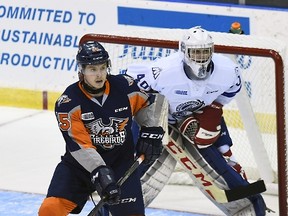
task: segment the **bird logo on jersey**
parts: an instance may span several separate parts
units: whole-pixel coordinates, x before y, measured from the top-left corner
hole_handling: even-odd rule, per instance
[[[110,119],[110,123],[108,124],[103,124],[102,119],[98,119],[88,124],[86,124],[86,128],[87,128],[90,135],[90,137],[92,141],[95,146],[101,146],[104,150],[108,150],[112,149],[117,145],[122,145],[125,141],[126,135],[126,131],[125,127],[127,124],[129,119],[127,118],[115,118],[111,117]]]
[[[61,104],[70,102],[72,100],[67,96],[69,95],[62,95],[58,98],[57,103],[58,108]]]

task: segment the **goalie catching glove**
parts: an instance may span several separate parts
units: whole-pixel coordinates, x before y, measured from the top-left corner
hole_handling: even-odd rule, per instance
[[[120,189],[115,180],[115,178],[114,173],[112,169],[106,166],[101,166],[97,168],[91,173],[91,180],[94,185],[95,185],[96,189],[96,190],[103,201],[110,205],[118,203],[120,199],[120,195],[121,193]]]
[[[221,127],[221,123],[223,111],[222,110],[222,105],[214,101],[211,105],[205,107],[198,111],[194,113],[192,117],[189,117],[184,120],[179,127],[179,129],[183,136],[189,140],[193,143],[197,145],[198,148],[205,148],[213,144],[217,140],[220,135]]]
[[[144,154],[145,156],[143,163],[147,164],[151,164],[159,157],[161,153],[163,148],[162,143],[162,139],[164,135],[164,131],[162,127],[142,127],[140,131],[138,141],[136,147],[137,155],[139,155]]]

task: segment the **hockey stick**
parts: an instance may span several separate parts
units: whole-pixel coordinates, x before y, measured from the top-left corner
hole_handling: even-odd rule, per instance
[[[170,125],[169,124],[170,133],[169,131],[170,141],[165,147],[170,154],[180,163],[192,178],[199,188],[207,195],[211,198],[219,203],[225,203],[241,199],[264,192],[266,188],[263,180],[260,180],[253,183],[228,190],[224,190],[218,187],[214,180],[211,176],[211,173],[208,174],[199,164],[199,161],[197,161],[190,155],[185,151],[185,148],[190,148],[183,143],[182,142],[182,138],[184,138],[177,129]]]
[[[144,160],[144,155],[142,154],[137,158],[131,166],[125,173],[117,182],[117,185],[120,187],[130,176],[139,166]],[[90,212],[88,215],[89,216],[95,216],[97,213],[105,203],[106,197],[103,197],[97,204]]]

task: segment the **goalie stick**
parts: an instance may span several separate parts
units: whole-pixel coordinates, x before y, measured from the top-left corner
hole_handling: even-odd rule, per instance
[[[125,173],[117,182],[117,185],[120,187],[130,176],[139,166],[143,161],[144,159],[144,155],[142,154],[137,158],[131,166]],[[97,213],[105,203],[105,198],[107,197],[103,197],[97,204],[90,212],[88,215],[89,216],[95,216]]]
[[[234,201],[241,199],[264,192],[266,189],[263,179],[244,186],[240,186],[232,189],[225,190],[220,188],[215,181],[211,176],[211,173],[208,174],[198,163],[197,161],[193,160],[193,157],[183,150],[189,146],[184,146],[184,143],[182,143],[182,138],[184,138],[177,129],[170,125],[169,126],[169,135],[171,140],[168,144],[164,146],[168,151],[188,172],[195,181],[195,183],[209,195],[213,199],[219,203],[226,203]]]

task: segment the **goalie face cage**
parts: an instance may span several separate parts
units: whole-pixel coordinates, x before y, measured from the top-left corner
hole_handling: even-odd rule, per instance
[[[215,43],[215,52],[227,54],[239,64],[242,69],[245,86],[246,93],[236,97],[236,104],[233,102],[225,107],[224,114],[234,144],[232,148],[236,148],[236,157],[248,173],[248,178],[255,179],[261,178],[265,180],[266,185],[270,183],[278,183],[279,206],[279,215],[288,215],[287,194],[287,172],[287,152],[285,114],[285,69],[283,60],[285,55],[285,46],[279,42],[271,39],[241,35],[211,32],[213,38]],[[100,41],[108,52],[112,62],[112,68],[113,74],[122,73],[126,69],[128,64],[136,62],[145,62],[155,60],[156,58],[166,56],[178,49],[178,40],[181,38],[183,30],[170,30],[144,31],[134,31],[118,32],[112,35],[98,34],[89,34],[82,36],[80,43],[90,40]]]

